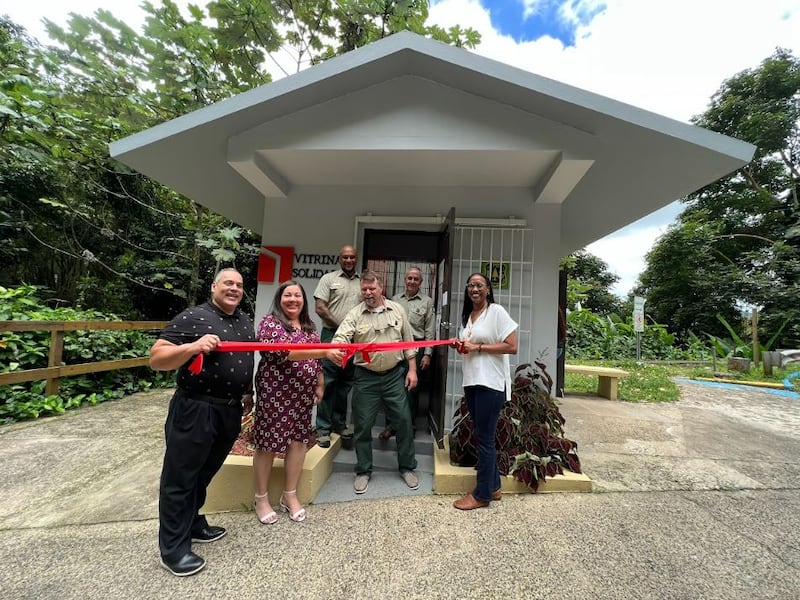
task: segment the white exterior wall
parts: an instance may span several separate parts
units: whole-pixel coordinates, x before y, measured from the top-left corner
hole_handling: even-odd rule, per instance
[[[358,250],[360,266],[364,227],[356,227],[357,217],[408,217],[407,223],[365,225],[379,229],[399,228],[422,231],[437,231],[439,226],[430,224],[431,217],[446,215],[451,206],[456,206],[456,217],[478,219],[521,219],[527,222],[524,243],[533,247],[525,252],[533,257],[534,267],[512,264],[511,277],[512,285],[520,290],[496,290],[495,299],[507,308],[515,302],[515,318],[526,333],[521,336],[520,353],[511,359],[512,365],[537,359],[546,362],[550,373],[555,377],[555,364],[560,226],[561,207],[557,205],[534,205],[528,189],[508,188],[361,188],[300,188],[287,199],[267,199],[266,204],[262,245],[292,247],[297,254],[337,255],[341,245],[354,244]],[[499,237],[493,241],[486,235],[482,238],[471,229],[464,230],[459,247],[455,247],[450,322],[458,322],[463,300],[464,273],[479,270],[479,261],[501,253]],[[268,311],[278,282],[259,284],[256,302],[256,323]],[[313,293],[319,277],[297,279],[304,287],[309,298],[309,309],[313,318]],[[337,264],[314,266],[320,273],[338,269]],[[449,368],[454,386],[460,387],[460,376]],[[444,427],[449,428],[452,412],[449,406]],[[524,298],[532,287],[534,292],[531,298]],[[470,248],[479,255],[470,257]]]

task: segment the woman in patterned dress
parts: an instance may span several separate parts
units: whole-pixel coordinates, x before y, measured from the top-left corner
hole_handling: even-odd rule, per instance
[[[257,518],[263,524],[275,523],[278,517],[270,502],[268,491],[273,462],[276,454],[284,454],[285,483],[279,503],[293,521],[300,522],[306,518],[306,512],[298,500],[296,492],[311,432],[312,408],[321,401],[324,387],[320,358],[341,361],[342,352],[337,350],[295,350],[291,351],[262,351],[255,379],[257,396],[252,439],[256,450],[253,462],[256,491],[254,505]],[[309,316],[305,289],[295,281],[287,281],[279,286],[275,294],[270,312],[262,318],[256,333],[259,341],[270,343],[319,343],[320,339]]]

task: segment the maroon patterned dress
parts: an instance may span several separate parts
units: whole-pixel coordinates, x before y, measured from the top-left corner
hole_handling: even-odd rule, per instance
[[[288,360],[288,351],[266,351],[261,353],[255,381],[257,395],[253,431],[253,443],[257,450],[278,453],[285,453],[291,440],[308,443],[311,431],[312,410],[314,405],[314,393],[318,374],[321,370],[321,361],[317,359],[294,361]],[[259,341],[269,343],[319,343],[320,339],[317,332],[306,332],[296,329],[288,332],[280,322],[271,315],[267,315],[261,320],[256,333]]]

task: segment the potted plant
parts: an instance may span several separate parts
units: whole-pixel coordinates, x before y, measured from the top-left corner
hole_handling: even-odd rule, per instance
[[[540,482],[548,477],[563,473],[564,469],[577,473],[582,473],[576,443],[564,437],[563,428],[565,421],[551,395],[553,382],[542,362],[519,365],[515,371],[511,397],[501,412],[497,428],[496,443],[498,466],[501,476],[510,474],[536,491]],[[450,458],[452,463],[461,466],[475,466],[477,462],[477,448],[472,420],[467,410],[466,401],[462,398],[459,409],[454,417],[454,426],[449,436]]]

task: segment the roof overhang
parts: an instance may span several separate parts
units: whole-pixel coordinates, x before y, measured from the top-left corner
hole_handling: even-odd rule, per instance
[[[563,205],[562,253],[578,249],[741,167],[751,159],[755,149],[752,145],[588,92],[405,31],[287,77],[112,143],[111,155],[144,174],[247,227],[260,231],[266,198],[285,198],[300,186],[512,187],[529,189],[530,202]]]

